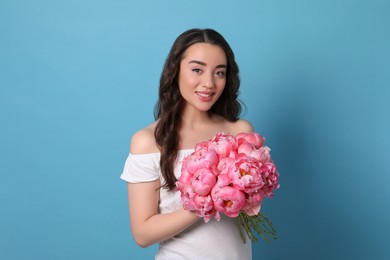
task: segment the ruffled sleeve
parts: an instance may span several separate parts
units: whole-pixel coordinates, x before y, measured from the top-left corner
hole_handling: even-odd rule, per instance
[[[128,182],[133,183],[147,182],[156,180],[160,177],[159,162],[159,154],[155,153],[151,154],[129,154],[125,163],[123,171],[120,178]]]

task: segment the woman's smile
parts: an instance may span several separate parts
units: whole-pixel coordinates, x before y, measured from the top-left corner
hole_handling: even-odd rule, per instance
[[[204,102],[210,102],[212,100],[212,96],[216,93],[215,92],[199,91],[195,91],[195,92],[198,96],[199,99]]]

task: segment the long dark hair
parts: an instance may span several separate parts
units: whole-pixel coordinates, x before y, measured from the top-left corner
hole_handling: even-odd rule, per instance
[[[237,99],[240,82],[238,65],[235,61],[234,53],[225,39],[217,31],[210,29],[191,29],[181,34],[175,41],[169,53],[164,65],[160,80],[159,95],[159,99],[155,107],[155,119],[158,119],[154,134],[156,142],[161,152],[160,162],[160,166],[165,183],[161,186],[171,191],[175,190],[175,183],[177,180],[174,174],[173,166],[177,157],[179,141],[180,141],[179,130],[181,122],[181,111],[184,102],[179,90],[178,79],[180,64],[187,48],[196,43],[206,43],[218,46],[224,50],[227,60],[226,84],[224,90],[219,98],[209,111],[210,114],[217,114],[232,122],[236,121],[241,111],[241,106],[239,100]]]

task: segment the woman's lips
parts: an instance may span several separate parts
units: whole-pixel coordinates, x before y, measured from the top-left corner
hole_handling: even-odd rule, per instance
[[[195,92],[200,100],[204,102],[209,102],[212,98],[212,96],[216,93],[212,92],[207,92],[197,91]]]

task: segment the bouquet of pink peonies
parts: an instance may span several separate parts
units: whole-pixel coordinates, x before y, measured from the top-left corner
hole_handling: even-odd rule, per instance
[[[183,162],[181,176],[176,185],[181,194],[181,200],[184,209],[196,212],[199,217],[203,217],[206,223],[213,217],[219,222],[221,212],[232,219],[237,217],[240,233],[245,243],[245,238],[242,232],[242,226],[250,239],[256,243],[257,239],[253,232],[255,231],[269,242],[268,237],[275,239],[277,234],[271,223],[260,211],[261,204],[264,197],[272,197],[275,189],[279,188],[279,174],[271,158],[269,147],[264,146],[264,139],[259,133],[240,133],[235,137],[229,134],[218,133],[211,140],[197,144],[194,152],[187,156]]]

